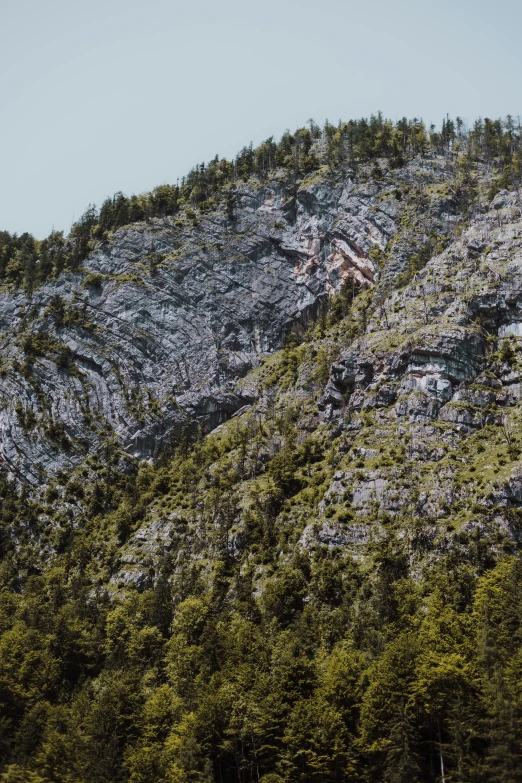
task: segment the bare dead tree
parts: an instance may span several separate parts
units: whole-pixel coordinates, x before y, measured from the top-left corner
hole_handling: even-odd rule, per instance
[[[501,431],[504,438],[508,446],[511,446],[513,442],[513,436],[514,432],[512,424],[509,420],[508,416],[505,413],[501,418]]]
[[[425,323],[428,324],[428,315],[427,300],[425,286],[421,284],[420,289],[421,295],[422,295],[424,310]]]
[[[382,303],[380,310],[381,319],[383,319],[387,330],[391,329],[390,328],[387,316],[387,312],[386,309]]]

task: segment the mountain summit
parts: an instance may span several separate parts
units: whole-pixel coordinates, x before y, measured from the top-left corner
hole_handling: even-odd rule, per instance
[[[461,120],[445,119],[440,132],[415,119],[394,124],[381,118],[309,127],[192,170],[182,183],[139,196],[118,195],[86,213],[66,237],[56,232],[44,240],[0,234],[0,468],[1,523],[0,782],[77,783],[224,783],[516,781],[522,764],[520,679],[522,490],[522,134],[513,119],[477,121],[469,131]]]

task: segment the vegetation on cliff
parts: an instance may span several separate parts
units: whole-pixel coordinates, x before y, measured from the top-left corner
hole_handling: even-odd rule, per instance
[[[202,171],[180,187],[186,208],[198,209],[221,192],[235,210],[228,183],[275,165],[308,173],[326,163],[334,173],[347,162],[380,202],[401,203],[400,228],[386,247],[371,251],[380,278],[376,287],[362,285],[352,274],[307,329],[290,332],[284,346],[239,381],[252,402],[210,434],[188,414],[153,460],[136,463],[108,429],[96,452],[31,489],[0,474],[0,780],[6,783],[311,783],[315,781],[507,783],[522,780],[522,700],[521,683],[522,590],[522,353],[517,335],[521,225],[518,129],[502,123],[481,123],[466,135],[459,122],[444,121],[442,133],[426,132],[418,122],[393,125],[377,120],[307,131],[311,146],[292,140],[283,158],[280,146],[242,152],[252,169],[238,169],[201,199],[191,196]],[[423,187],[399,167],[408,155],[426,166],[430,156],[448,175]],[[62,344],[30,339],[23,349],[28,366],[44,352],[68,364]],[[116,226],[93,212],[88,241]],[[55,300],[51,318],[89,320]]]

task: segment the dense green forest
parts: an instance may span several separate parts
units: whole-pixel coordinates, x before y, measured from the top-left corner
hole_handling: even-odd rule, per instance
[[[333,171],[349,165],[355,173],[360,164],[386,157],[393,167],[399,167],[413,157],[434,154],[460,159],[464,169],[479,161],[491,166],[497,174],[495,185],[498,189],[511,186],[520,180],[522,169],[522,137],[520,125],[510,115],[504,120],[477,120],[469,131],[461,118],[445,118],[439,130],[432,126],[427,130],[422,120],[404,118],[395,124],[379,115],[370,118],[334,124],[326,123],[322,129],[311,120],[309,126],[284,134],[278,143],[270,138],[254,149],[252,145],[242,149],[232,162],[217,156],[209,163],[195,166],[178,185],[161,185],[148,194],[128,197],[121,192],[105,200],[100,209],[92,205],[73,226],[68,236],[56,230],[40,242],[29,234],[12,235],[5,231],[0,232],[0,281],[31,291],[33,287],[57,276],[64,270],[77,270],[95,242],[106,239],[110,231],[134,222],[173,216],[184,210],[190,216],[210,211],[224,203],[229,220],[234,221],[238,183],[254,177],[264,182],[277,169],[298,180],[324,167]]]
[[[207,439],[189,438],[173,457],[129,473],[116,470],[109,452],[96,464],[96,483],[68,481],[66,492],[86,509],[74,523],[58,514],[52,526],[41,522],[57,492],[50,486],[43,507],[3,482],[1,515],[3,537],[0,665],[2,781],[92,783],[170,781],[386,781],[402,783],[425,781],[519,781],[522,775],[522,693],[521,689],[522,561],[508,540],[503,543],[505,555],[494,561],[488,542],[470,535],[455,538],[453,548],[434,548],[423,519],[379,518],[386,534],[361,562],[341,547],[319,547],[308,553],[298,547],[289,511],[297,496],[313,511],[336,453],[325,434],[316,433],[296,446],[293,411],[282,407],[264,422],[255,416]],[[167,509],[184,508],[172,554],[150,571],[140,589],[121,589],[115,602],[105,581],[120,547],[157,503]],[[285,444],[250,487],[253,498],[241,536],[231,543],[250,453],[272,437],[284,437]],[[204,555],[190,556],[192,526],[205,525]],[[435,554],[419,579],[411,551]],[[36,542],[57,552],[46,569],[35,552]],[[260,571],[265,575],[263,592],[258,595],[253,584]],[[283,367],[291,366],[295,348],[283,353]],[[340,510],[350,519],[350,498]]]

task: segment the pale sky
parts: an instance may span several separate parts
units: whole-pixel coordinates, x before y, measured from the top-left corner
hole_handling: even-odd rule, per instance
[[[185,2],[161,0],[0,0],[0,230],[29,231],[41,239],[53,228],[66,230],[87,207],[120,190],[130,195],[182,177],[194,164],[219,156],[231,157],[243,146],[303,125],[312,117],[318,122],[346,120],[381,110],[392,119],[417,116],[439,125],[445,113],[471,121],[480,115],[494,117],[522,113],[522,47],[519,41],[522,18],[521,0],[446,0],[430,2],[423,0],[263,0],[256,3],[243,0]]]

